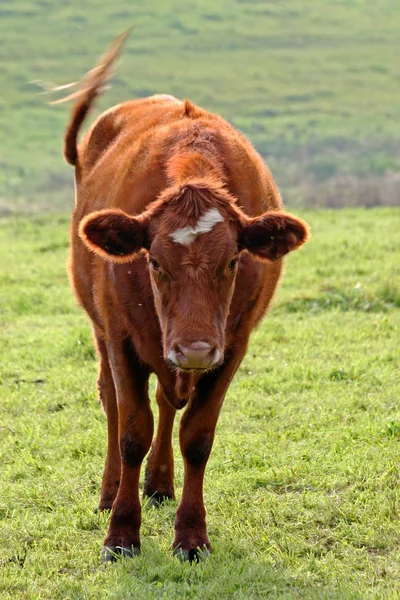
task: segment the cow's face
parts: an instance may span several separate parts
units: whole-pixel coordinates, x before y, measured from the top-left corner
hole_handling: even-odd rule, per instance
[[[226,322],[233,291],[239,256],[236,226],[223,216],[219,210],[212,208],[205,211],[200,217],[191,219],[186,223],[165,212],[149,249],[149,268],[154,298],[163,336],[163,347],[165,360],[169,365],[186,370],[202,370],[214,367],[223,360]]]
[[[162,333],[164,359],[170,366],[183,370],[204,371],[217,366],[223,360],[225,344],[225,329],[241,252],[247,250],[260,260],[273,261],[304,243],[307,238],[307,227],[302,221],[286,213],[270,212],[255,218],[249,218],[233,204],[201,204],[186,210],[177,210],[176,202],[158,204],[137,217],[132,217],[118,210],[104,210],[87,216],[81,224],[80,235],[89,248],[104,258],[116,262],[130,261],[143,249],[148,252],[149,269],[155,304]]]

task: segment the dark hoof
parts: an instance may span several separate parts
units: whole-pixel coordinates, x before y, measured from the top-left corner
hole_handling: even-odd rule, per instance
[[[108,506],[109,505],[98,505],[100,506],[96,508],[92,511],[96,514],[98,514],[102,512],[107,512],[111,511],[112,507],[112,505]]]
[[[181,548],[176,548],[173,552],[173,556],[177,557],[180,562],[189,562],[190,564],[194,563],[198,563],[204,560],[210,555],[210,551],[205,545],[201,548],[193,548],[189,550],[184,550]]]
[[[105,546],[102,548],[100,560],[101,564],[109,563],[110,562],[114,562],[121,557],[125,557],[132,558],[140,554],[140,548],[131,546],[132,547],[114,546]]]
[[[102,512],[109,511],[111,510],[116,496],[115,495],[111,497],[110,496],[106,497],[100,497],[97,512]]]
[[[145,495],[143,504],[148,508],[154,507],[157,508],[161,507],[165,502],[166,501],[175,499],[175,496],[156,492],[149,496]]]

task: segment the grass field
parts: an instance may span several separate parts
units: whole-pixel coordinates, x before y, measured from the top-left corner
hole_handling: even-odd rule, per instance
[[[95,1],[7,0],[0,3],[0,71],[2,82],[0,114],[0,597],[6,600],[157,599],[199,598],[206,600],[267,598],[398,599],[400,587],[400,278],[400,209],[387,208],[311,211],[305,206],[399,205],[400,190],[400,3],[396,0],[164,0]],[[105,455],[106,424],[96,396],[97,365],[88,321],[74,302],[65,271],[73,172],[62,160],[62,137],[68,118],[69,106],[49,107],[34,80],[62,83],[76,80],[92,67],[112,38],[132,24],[134,28],[112,87],[100,101],[96,112],[123,100],[163,92],[185,97],[225,117],[248,136],[270,164],[287,204],[312,225],[313,241],[287,259],[287,271],[270,314],[252,338],[250,349],[227,395],[205,480],[205,501],[213,555],[199,566],[182,565],[170,555],[176,502],[143,511],[142,556],[101,568],[99,555],[107,527],[108,515],[95,513]],[[184,473],[175,432],[176,486],[179,500]]]
[[[68,116],[69,106],[47,107],[48,97],[39,95],[35,80],[63,83],[74,81],[93,66],[112,38],[132,24],[134,30],[126,46],[122,65],[111,89],[100,104],[102,108],[127,99],[161,92],[189,98],[204,107],[221,114],[248,135],[270,164],[288,204],[298,206],[398,204],[400,193],[400,71],[399,51],[400,3],[396,0],[221,0],[164,0],[119,0],[118,5],[102,0],[57,2],[53,0],[7,0],[0,5],[0,69],[2,84],[0,103],[0,212],[68,210],[72,202],[71,190],[72,174],[61,157],[62,137]]]
[[[287,272],[270,314],[252,338],[251,347],[230,390],[220,418],[215,446],[206,472],[205,493],[209,531],[214,552],[207,561],[195,567],[180,564],[170,553],[176,503],[143,510],[142,557],[101,568],[99,554],[107,524],[107,514],[95,514],[105,453],[105,421],[95,393],[96,363],[88,322],[74,302],[65,275],[68,217],[50,216],[27,219],[7,218],[0,222],[0,333],[1,337],[0,394],[0,594],[3,599],[198,598],[204,599],[241,598],[335,598],[339,599],[398,598],[400,582],[400,414],[399,402],[400,250],[398,239],[400,216],[399,209],[386,209],[300,212],[313,228],[313,241],[287,259]],[[182,464],[175,439],[178,499],[182,483]]]

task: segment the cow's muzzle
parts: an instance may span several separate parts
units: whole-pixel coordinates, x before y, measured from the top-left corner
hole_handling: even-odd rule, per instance
[[[190,341],[184,340],[174,344],[172,348],[168,353],[166,361],[170,365],[180,369],[189,371],[193,370],[202,371],[207,370],[219,364],[222,359],[222,353],[217,346],[205,341]]]

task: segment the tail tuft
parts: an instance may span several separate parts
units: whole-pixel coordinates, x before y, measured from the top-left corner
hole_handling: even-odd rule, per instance
[[[64,143],[64,155],[67,162],[75,166],[78,158],[77,140],[79,131],[84,120],[93,106],[96,98],[107,88],[107,84],[114,73],[113,66],[120,53],[123,43],[130,33],[130,29],[117,37],[100,59],[98,66],[88,72],[79,84],[79,89],[66,97],[49,104],[57,104],[72,100],[76,100],[70,121],[65,134]]]

